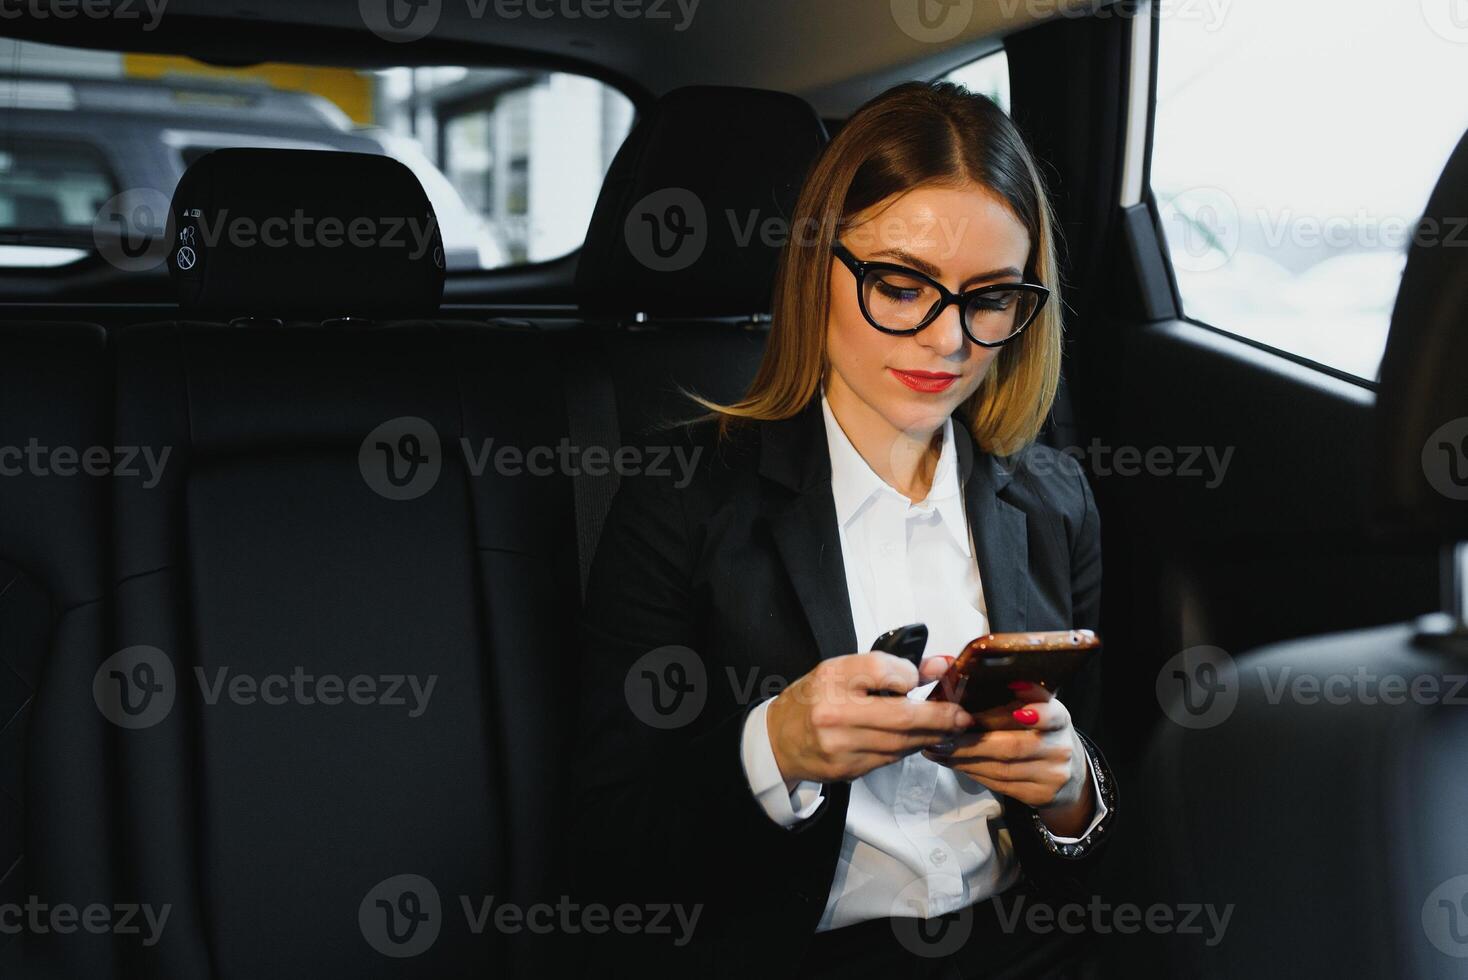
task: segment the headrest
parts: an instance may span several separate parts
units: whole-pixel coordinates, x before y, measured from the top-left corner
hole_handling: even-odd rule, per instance
[[[176,187],[172,202],[173,241],[168,260],[185,314],[223,320],[246,316],[288,319],[403,318],[432,315],[440,304],[444,277],[442,244],[433,208],[413,172],[390,157],[347,152],[285,149],[221,149],[206,154],[189,167]]]
[[[777,257],[790,229],[790,216],[807,171],[827,141],[824,125],[807,102],[787,94],[750,89],[700,86],[675,90],[660,98],[640,119],[614,159],[603,186],[579,260],[577,287],[581,307],[588,312],[669,315],[734,315],[769,312]]]
[[[1453,153],[1429,201],[1408,255],[1381,369],[1377,404],[1379,501],[1389,522],[1443,541],[1468,540],[1468,137],[1466,133]]]

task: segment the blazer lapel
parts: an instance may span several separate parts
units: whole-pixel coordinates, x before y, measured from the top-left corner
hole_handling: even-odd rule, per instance
[[[761,423],[760,473],[785,489],[767,499],[766,510],[775,545],[814,636],[820,659],[857,652],[831,484],[829,453],[818,396],[797,415],[785,420]],[[1002,497],[1012,475],[995,455],[978,452],[965,423],[955,414],[955,445],[967,516],[972,532],[991,632],[1025,631],[1029,581],[1026,513]]]
[[[818,395],[800,414],[785,420],[762,423],[760,474],[785,488],[767,498],[766,511],[775,545],[814,636],[820,660],[857,652],[831,483],[829,454]]]
[[[1024,512],[1005,500],[1002,493],[1011,478],[1011,472],[992,454],[977,452],[967,426],[956,414],[953,419],[960,478],[963,484],[965,507],[972,532],[991,632],[1014,632],[1027,630],[1027,604],[1029,587],[1027,536],[1027,519]]]

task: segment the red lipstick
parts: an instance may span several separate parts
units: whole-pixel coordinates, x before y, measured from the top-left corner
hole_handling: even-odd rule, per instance
[[[888,370],[901,382],[912,390],[925,393],[936,393],[944,391],[957,380],[958,375],[946,372],[908,371],[889,368]]]

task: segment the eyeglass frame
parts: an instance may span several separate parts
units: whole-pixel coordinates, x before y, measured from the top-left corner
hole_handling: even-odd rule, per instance
[[[855,281],[859,306],[864,317],[873,328],[890,335],[911,336],[931,325],[952,304],[960,307],[959,323],[964,335],[975,344],[990,349],[1001,347],[1015,339],[1036,320],[1050,297],[1051,290],[1043,285],[1027,282],[986,284],[955,294],[929,275],[900,264],[884,262],[872,262],[858,259],[839,241],[832,244],[832,252],[852,274]],[[918,326],[904,329],[896,329],[884,326],[876,321],[868,309],[863,284],[868,272],[885,269],[913,277],[936,288],[940,298]],[[1038,297],[1035,308],[1024,324],[1002,340],[994,341],[980,340],[972,334],[963,314],[965,305],[977,295],[1001,291],[1008,289],[1020,289]]]

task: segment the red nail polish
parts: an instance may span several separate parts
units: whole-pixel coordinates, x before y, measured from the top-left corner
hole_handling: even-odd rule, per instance
[[[1021,724],[1032,725],[1038,721],[1038,714],[1033,708],[1021,708],[1012,712],[1012,717]]]
[[[1029,682],[1021,681],[1016,681],[1008,683],[1007,687],[1012,690],[1017,691],[1023,691],[1033,686]]]

